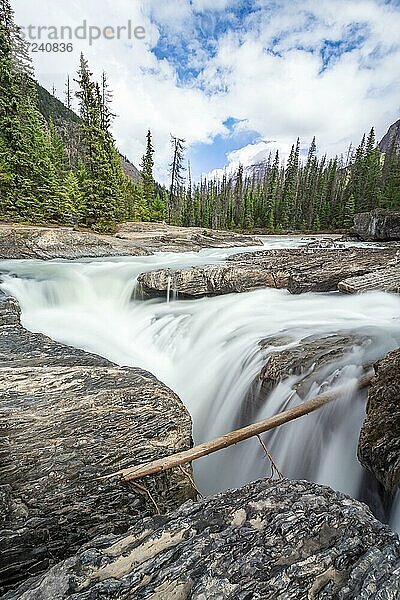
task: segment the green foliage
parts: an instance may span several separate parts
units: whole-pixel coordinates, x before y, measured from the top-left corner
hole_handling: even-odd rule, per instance
[[[146,205],[150,208],[155,199],[155,183],[153,175],[154,159],[153,160],[154,150],[152,143],[152,138],[150,130],[148,130],[146,138],[147,142],[146,151],[142,159],[140,167],[141,182],[143,199]]]
[[[0,0],[0,199],[0,218],[4,218],[39,224],[49,222],[90,226],[99,231],[106,232],[114,230],[117,222],[130,214],[131,193],[123,171],[120,157],[109,129],[113,116],[110,106],[111,96],[104,74],[101,88],[93,81],[87,62],[82,55],[77,82],[81,116],[80,124],[83,155],[75,171],[71,165],[66,147],[53,121],[46,122],[38,110],[37,89],[32,78],[32,71],[27,56],[25,41],[14,21],[9,0]]]
[[[350,226],[355,213],[381,206],[393,209],[400,209],[400,153],[395,141],[384,157],[376,146],[374,129],[364,137],[353,154],[350,148],[346,159],[318,158],[315,137],[311,143],[307,158],[301,160],[299,139],[293,146],[285,165],[281,164],[278,152],[250,174],[240,165],[236,173],[192,185],[190,166],[186,183],[184,162],[185,140],[175,137],[171,138],[172,149],[171,182],[168,190],[157,185],[154,179],[154,151],[151,131],[147,131],[146,148],[140,167],[140,181],[136,184],[125,176],[111,131],[112,122],[115,116],[112,111],[112,96],[105,73],[99,85],[95,82],[86,59],[82,55],[76,81],[80,118],[74,116],[80,130],[81,156],[72,160],[52,118],[43,119],[39,106],[47,106],[48,114],[55,114],[63,105],[55,99],[50,107],[48,94],[35,84],[24,38],[15,23],[9,0],[0,0],[0,218],[35,223],[53,222],[70,225],[90,227],[101,232],[111,232],[121,220],[167,221],[179,225],[240,230],[262,229],[267,231],[308,230],[333,230]],[[71,87],[68,79],[67,105],[71,104]],[[66,113],[74,115],[67,107],[63,107]]]
[[[251,174],[245,173],[241,165],[233,176],[202,182],[193,188],[181,190],[179,204],[181,208],[173,223],[192,226],[241,230],[251,230],[259,228],[269,232],[281,232],[291,230],[302,230],[325,231],[342,229],[351,226],[356,212],[383,206],[390,208],[400,208],[400,150],[394,146],[383,159],[376,145],[374,130],[370,131],[368,138],[364,137],[353,155],[349,149],[347,163],[337,157],[328,161],[325,156],[318,159],[315,138],[311,142],[307,159],[301,162],[299,139],[292,148],[285,166],[281,164],[278,152],[273,159],[271,155],[266,162]]]
[[[67,173],[64,182],[62,196],[62,206],[63,222],[72,225],[76,225],[82,220],[85,209],[84,197],[82,189],[82,179],[80,180],[79,176],[71,170]],[[81,172],[81,179],[82,177],[82,170]],[[82,164],[80,168],[82,169]]]

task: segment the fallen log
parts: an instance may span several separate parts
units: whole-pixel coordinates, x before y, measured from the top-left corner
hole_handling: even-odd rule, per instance
[[[308,414],[337,399],[347,390],[347,386],[341,386],[331,391],[325,392],[306,402],[261,421],[236,430],[210,441],[197,445],[186,451],[181,452],[147,463],[118,471],[103,477],[100,479],[108,479],[119,475],[125,481],[133,481],[148,475],[162,472],[185,464],[253,437]],[[358,380],[358,389],[363,389],[369,386],[375,375],[372,371]]]

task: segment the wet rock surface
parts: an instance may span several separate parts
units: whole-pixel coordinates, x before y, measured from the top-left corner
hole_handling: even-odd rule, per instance
[[[181,298],[191,298],[220,295],[238,292],[246,292],[265,287],[285,287],[288,281],[287,274],[273,273],[248,265],[244,266],[222,265],[207,265],[203,266],[177,270],[165,269],[150,272],[140,275],[138,279],[139,291],[143,298],[160,297],[165,297],[168,291],[178,293]]]
[[[47,260],[56,258],[69,259],[131,255],[145,255],[150,253],[145,250],[111,236],[104,236],[88,232],[80,232],[65,228],[8,227],[0,225],[0,259],[40,259]]]
[[[374,518],[366,506],[326,487],[303,481],[272,481],[264,480],[193,503],[187,503],[170,516],[145,519],[138,523],[124,536],[106,536],[95,541],[72,558],[56,565],[42,576],[29,580],[15,592],[5,596],[5,600],[63,600],[70,598],[76,600],[125,599],[190,600],[259,600],[264,599],[291,600],[340,600],[396,600],[400,583],[400,542],[398,536]]]
[[[337,291],[340,282],[349,278],[374,272],[384,266],[396,266],[398,260],[399,244],[380,248],[316,248],[312,246],[299,249],[277,250],[270,250],[239,254],[230,257],[225,264],[200,266],[186,269],[174,270],[168,269],[153,271],[140,275],[138,280],[144,297],[166,297],[167,291],[176,292],[181,296],[191,298],[225,294],[236,292],[245,292],[264,287],[287,288],[291,294],[310,292],[320,292]]]
[[[75,231],[71,228],[31,227],[0,224],[0,259],[42,259],[46,260],[55,258],[72,259],[99,257],[134,255],[138,256],[151,254],[158,251],[171,252],[196,251],[204,248],[261,245],[260,239],[254,237],[241,235],[231,232],[224,232],[194,228],[183,228],[154,223],[127,223],[120,225],[115,235],[102,235],[91,232]]]
[[[137,368],[120,368],[97,356],[59,344],[42,335],[27,332],[19,323],[19,309],[16,301],[0,298],[0,574],[0,588],[8,588],[36,573],[41,572],[57,561],[76,552],[81,545],[99,535],[122,534],[141,516],[154,514],[156,507],[163,512],[175,508],[195,494],[190,481],[179,471],[148,480],[145,488],[124,484],[117,477],[105,480],[99,478],[121,468],[144,462],[189,448],[191,444],[191,419],[178,397],[151,374]]]
[[[394,293],[400,293],[400,265],[395,267],[381,268],[371,273],[361,276],[350,278],[340,282],[338,286],[339,291],[346,293],[358,293],[379,290]]]
[[[125,223],[119,226],[116,236],[119,239],[127,240],[135,243],[141,247],[145,247],[153,252],[161,251],[166,252],[180,252],[197,251],[207,248],[221,248],[255,246],[261,246],[262,243],[258,237],[244,234],[240,234],[230,231],[223,231],[192,227],[190,228],[167,225],[162,223]]]
[[[360,461],[384,486],[389,491],[396,491],[400,486],[400,350],[396,350],[388,354],[376,366],[376,377],[369,389],[367,409],[367,417],[361,430],[358,449],[358,456]]]
[[[337,361],[348,359],[355,347],[370,343],[367,339],[355,336],[332,335],[321,338],[310,337],[305,339],[298,345],[271,353],[268,357],[267,361],[260,374],[260,379],[265,390],[271,390],[280,382],[293,375],[303,375],[295,386],[301,396],[308,392],[313,383],[323,384],[328,372],[337,368]],[[275,341],[266,339],[260,345],[265,348],[271,348]]]
[[[400,212],[392,211],[381,209],[377,209],[373,211],[357,214],[354,219],[354,226],[351,231],[352,234],[357,236],[359,239],[368,241],[373,240],[381,241],[400,240]]]

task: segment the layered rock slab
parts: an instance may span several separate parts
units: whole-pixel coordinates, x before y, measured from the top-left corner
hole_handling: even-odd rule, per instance
[[[233,265],[206,265],[203,266],[177,270],[165,269],[153,271],[140,275],[138,279],[139,286],[138,291],[144,298],[165,297],[169,290],[178,293],[181,298],[194,298],[252,291],[252,290],[265,287],[285,287],[288,281],[287,274],[273,273],[249,266]]]
[[[108,236],[87,232],[81,232],[66,228],[17,227],[0,225],[0,259],[39,259],[48,260],[57,258],[73,260],[74,259],[131,255],[146,255],[150,252],[131,243],[117,239],[113,236]]]
[[[338,287],[339,291],[346,293],[359,293],[377,290],[393,293],[400,293],[400,266],[393,266],[395,267],[381,268],[371,273],[361,276],[349,278],[339,283]]]
[[[120,225],[116,234],[117,238],[129,241],[146,248],[154,252],[160,251],[167,252],[182,252],[197,251],[208,248],[219,248],[261,246],[262,243],[258,237],[245,234],[239,234],[235,232],[195,227],[182,227],[170,225],[163,223],[136,223],[128,222]]]
[[[349,359],[353,350],[358,347],[368,343],[367,339],[357,336],[330,335],[322,338],[311,336],[302,340],[298,345],[272,352],[268,355],[267,360],[259,375],[263,386],[267,391],[271,390],[279,383],[292,375],[302,375],[296,386],[297,391],[302,395],[306,394],[315,382],[322,384],[332,369],[337,369],[338,362],[344,362]],[[261,348],[269,348],[274,344],[274,340],[265,339],[261,343]]]
[[[258,600],[270,598],[275,600],[355,600],[396,600],[400,583],[400,542],[398,536],[374,518],[366,506],[326,487],[303,481],[272,481],[264,480],[193,503],[188,503],[167,517],[146,519],[138,523],[124,536],[110,536],[97,540],[73,558],[56,565],[43,575],[27,582],[15,592],[6,596],[4,600],[67,600],[139,599],[166,600],[219,600],[223,598],[234,600]]]
[[[124,484],[117,478],[106,480],[100,478],[126,466],[138,464],[191,447],[191,419],[178,397],[168,388],[149,373],[137,368],[120,368],[97,356],[59,344],[44,336],[28,332],[19,323],[19,310],[14,300],[0,302],[0,540],[2,550],[0,560],[0,588],[6,589],[35,573],[41,572],[56,561],[72,554],[84,543],[96,536],[123,533],[141,516],[171,510],[195,495],[190,480],[179,471],[147,480],[145,488]]]
[[[165,297],[168,290],[176,292],[182,297],[191,298],[220,295],[236,292],[246,292],[261,288],[270,287],[281,289],[286,287],[292,295],[307,292],[319,292],[336,291],[340,282],[351,277],[363,275],[373,272],[385,266],[394,266],[397,262],[397,253],[400,247],[395,246],[380,248],[322,249],[309,248],[282,250],[273,250],[239,254],[230,257],[226,264],[199,266],[177,270],[165,269],[148,272],[140,275],[138,281],[143,297]]]
[[[205,248],[224,248],[263,245],[258,238],[234,233],[205,229],[176,227],[158,223],[125,223],[120,225],[115,235],[102,235],[88,231],[78,231],[65,227],[35,227],[0,224],[0,259],[41,259],[46,260],[58,258],[71,259],[133,255],[137,256],[148,255],[158,251],[173,252],[198,251]]]
[[[369,389],[367,408],[367,417],[362,427],[359,440],[358,455],[360,461],[384,486],[389,491],[395,492],[400,486],[400,349],[389,353],[385,358],[376,365],[376,376]]]

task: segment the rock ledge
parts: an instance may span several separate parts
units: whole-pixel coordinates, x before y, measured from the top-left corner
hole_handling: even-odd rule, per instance
[[[328,488],[303,481],[268,481],[264,480],[193,503],[188,503],[169,516],[142,520],[124,536],[103,537],[72,558],[55,566],[42,576],[27,582],[17,592],[6,595],[5,600],[67,600],[144,599],[167,600],[259,600],[263,599],[292,600],[355,600],[396,600],[400,581],[400,542],[398,537],[374,518],[366,506]]]

